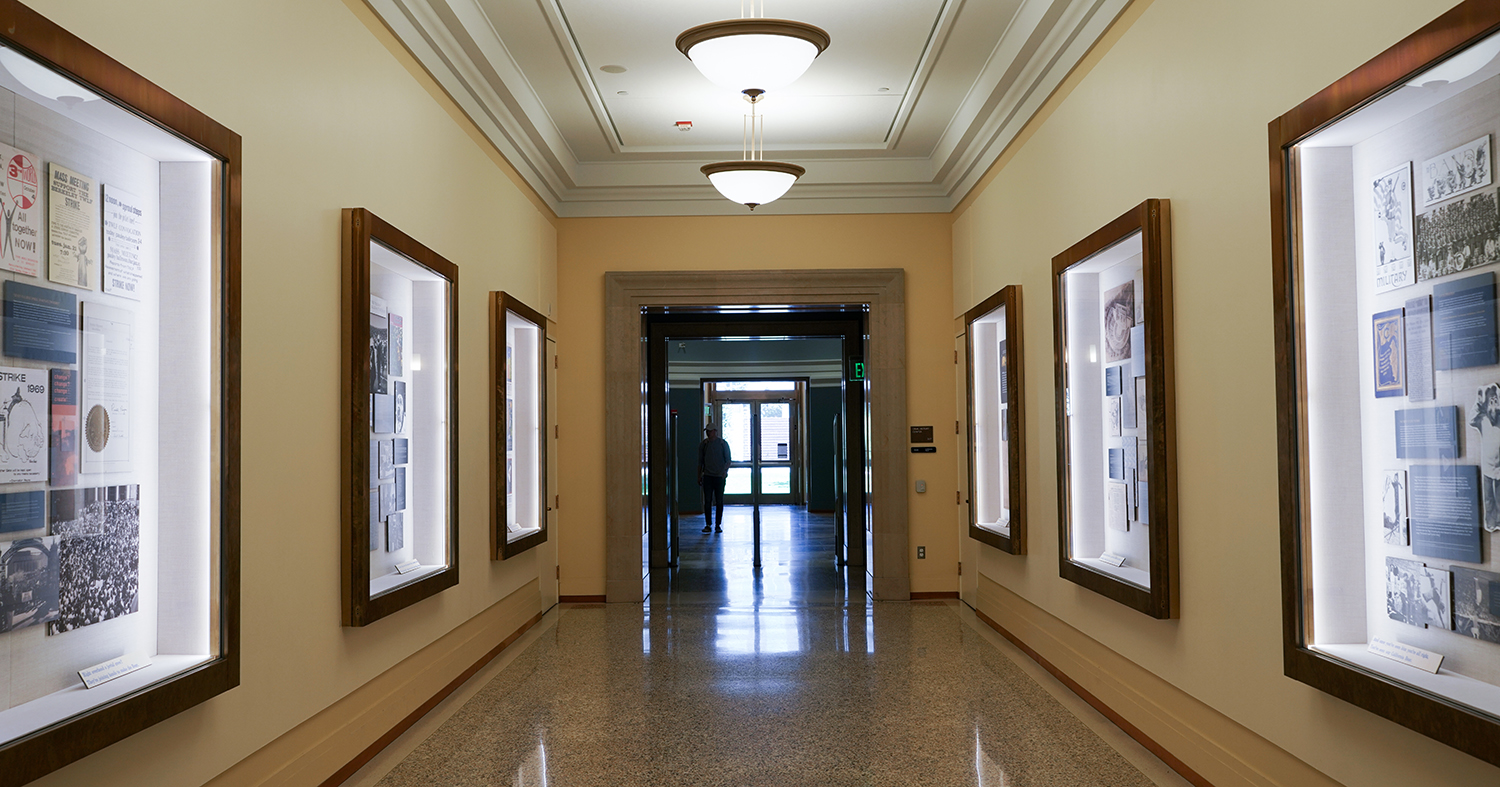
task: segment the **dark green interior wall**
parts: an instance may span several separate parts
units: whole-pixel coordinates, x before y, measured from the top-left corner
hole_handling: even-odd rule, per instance
[[[697,448],[702,438],[701,427],[704,402],[701,388],[674,387],[669,391],[669,407],[678,413],[677,422],[678,512],[683,513],[702,513],[701,491],[696,483]]]
[[[808,508],[813,511],[833,511],[836,505],[835,486],[835,439],[833,423],[841,404],[841,391],[839,387],[811,387],[808,394],[809,423],[806,430],[808,445]]]

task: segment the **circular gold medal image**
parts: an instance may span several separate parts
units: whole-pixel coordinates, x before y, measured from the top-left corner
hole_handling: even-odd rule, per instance
[[[87,442],[91,450],[97,453],[102,451],[108,443],[110,432],[110,422],[107,410],[101,405],[94,405],[87,414],[85,428]]]

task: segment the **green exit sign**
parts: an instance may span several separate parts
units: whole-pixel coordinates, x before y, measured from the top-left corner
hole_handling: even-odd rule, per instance
[[[866,378],[866,369],[865,364],[862,358],[852,357],[847,360],[848,373],[847,377],[848,381],[855,382],[863,382]]]

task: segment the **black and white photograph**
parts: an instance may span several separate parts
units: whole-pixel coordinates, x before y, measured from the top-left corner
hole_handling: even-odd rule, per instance
[[[370,442],[369,467],[370,474],[369,481],[369,487],[377,487],[380,479],[380,466],[379,449],[381,441],[373,439]]]
[[[405,420],[407,409],[407,387],[404,381],[393,381],[393,407],[394,411],[393,418],[393,432],[398,433],[405,433]]]
[[[394,441],[394,463],[399,466],[408,464],[409,448],[408,438],[398,437]]]
[[[1500,574],[1454,566],[1450,570],[1453,578],[1455,631],[1465,636],[1493,643],[1500,644]]]
[[[1135,323],[1136,310],[1134,281],[1128,281],[1108,291],[1103,298],[1102,322],[1106,364],[1131,358],[1131,346],[1130,342],[1131,330]]]
[[[1412,626],[1452,629],[1451,574],[1447,571],[1427,567],[1419,561],[1387,557],[1387,609],[1389,618]]]
[[[395,489],[396,499],[395,510],[400,511],[406,511],[406,478],[407,476],[405,467],[397,467],[395,470]]]
[[[404,325],[402,316],[391,313],[389,317],[390,343],[390,374],[394,377],[404,376]]]
[[[1408,546],[1410,542],[1407,507],[1407,495],[1406,472],[1402,470],[1389,470],[1384,473],[1382,497],[1382,511],[1383,539],[1386,544],[1398,546]]]
[[[1376,293],[1389,291],[1415,283],[1413,224],[1414,220],[1411,163],[1405,161],[1400,166],[1376,177],[1372,185],[1376,256]]]
[[[404,516],[398,512],[388,517],[386,524],[387,536],[386,551],[393,552],[401,550],[404,546]]]
[[[389,321],[385,314],[371,313],[370,318],[370,346],[369,367],[370,393],[383,395],[388,393],[389,364]]]
[[[1120,436],[1122,432],[1121,397],[1116,396],[1106,398],[1106,434],[1110,436]]]
[[[379,441],[378,458],[378,480],[388,480],[394,477],[394,441],[389,439]]]
[[[59,587],[58,536],[42,538],[31,538],[0,544],[0,631],[11,631],[57,620],[59,615]]]
[[[1416,217],[1416,261],[1418,282],[1453,274],[1500,261],[1500,212],[1497,208],[1497,192],[1492,190],[1475,194],[1455,202],[1437,207]]]
[[[97,516],[104,523],[101,535],[60,536],[59,553],[59,615],[57,620],[48,624],[48,634],[59,634],[139,611],[139,562],[140,544],[139,485],[104,487],[84,490],[83,511],[73,511],[75,515],[86,519]]]
[[[1428,206],[1488,185],[1492,182],[1490,136],[1485,136],[1423,162],[1422,169],[1423,206]]]
[[[1491,532],[1500,531],[1500,383],[1492,383],[1478,388],[1473,409],[1474,415],[1468,424],[1478,432],[1480,478],[1483,513],[1482,523],[1485,530]]]

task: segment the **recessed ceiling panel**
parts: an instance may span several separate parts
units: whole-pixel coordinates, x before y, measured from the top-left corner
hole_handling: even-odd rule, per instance
[[[598,0],[555,0],[604,102],[624,150],[639,146],[654,150],[680,145],[685,149],[722,144],[722,91],[703,78],[674,45],[677,35],[694,25],[739,17],[739,0],[666,0],[649,4],[628,4]],[[927,46],[946,0],[911,0],[882,7],[877,15],[866,5],[840,0],[767,0],[764,15],[815,24],[830,32],[832,44],[800,80],[771,98],[784,100],[778,145],[824,147],[845,143],[853,149],[883,144]],[[696,131],[682,134],[673,130],[675,120],[694,119]],[[714,117],[704,124],[714,134],[698,134],[698,117]],[[738,140],[738,113],[731,111],[732,139]]]
[[[881,147],[900,104],[901,96],[782,96],[766,99],[756,110],[763,117],[766,150],[839,149],[856,146]],[[699,105],[675,97],[633,98],[614,98],[607,103],[627,150],[649,149],[653,152],[690,151],[740,151],[750,105],[742,100],[714,101]],[[677,121],[692,121],[692,131],[680,131],[676,126]]]

